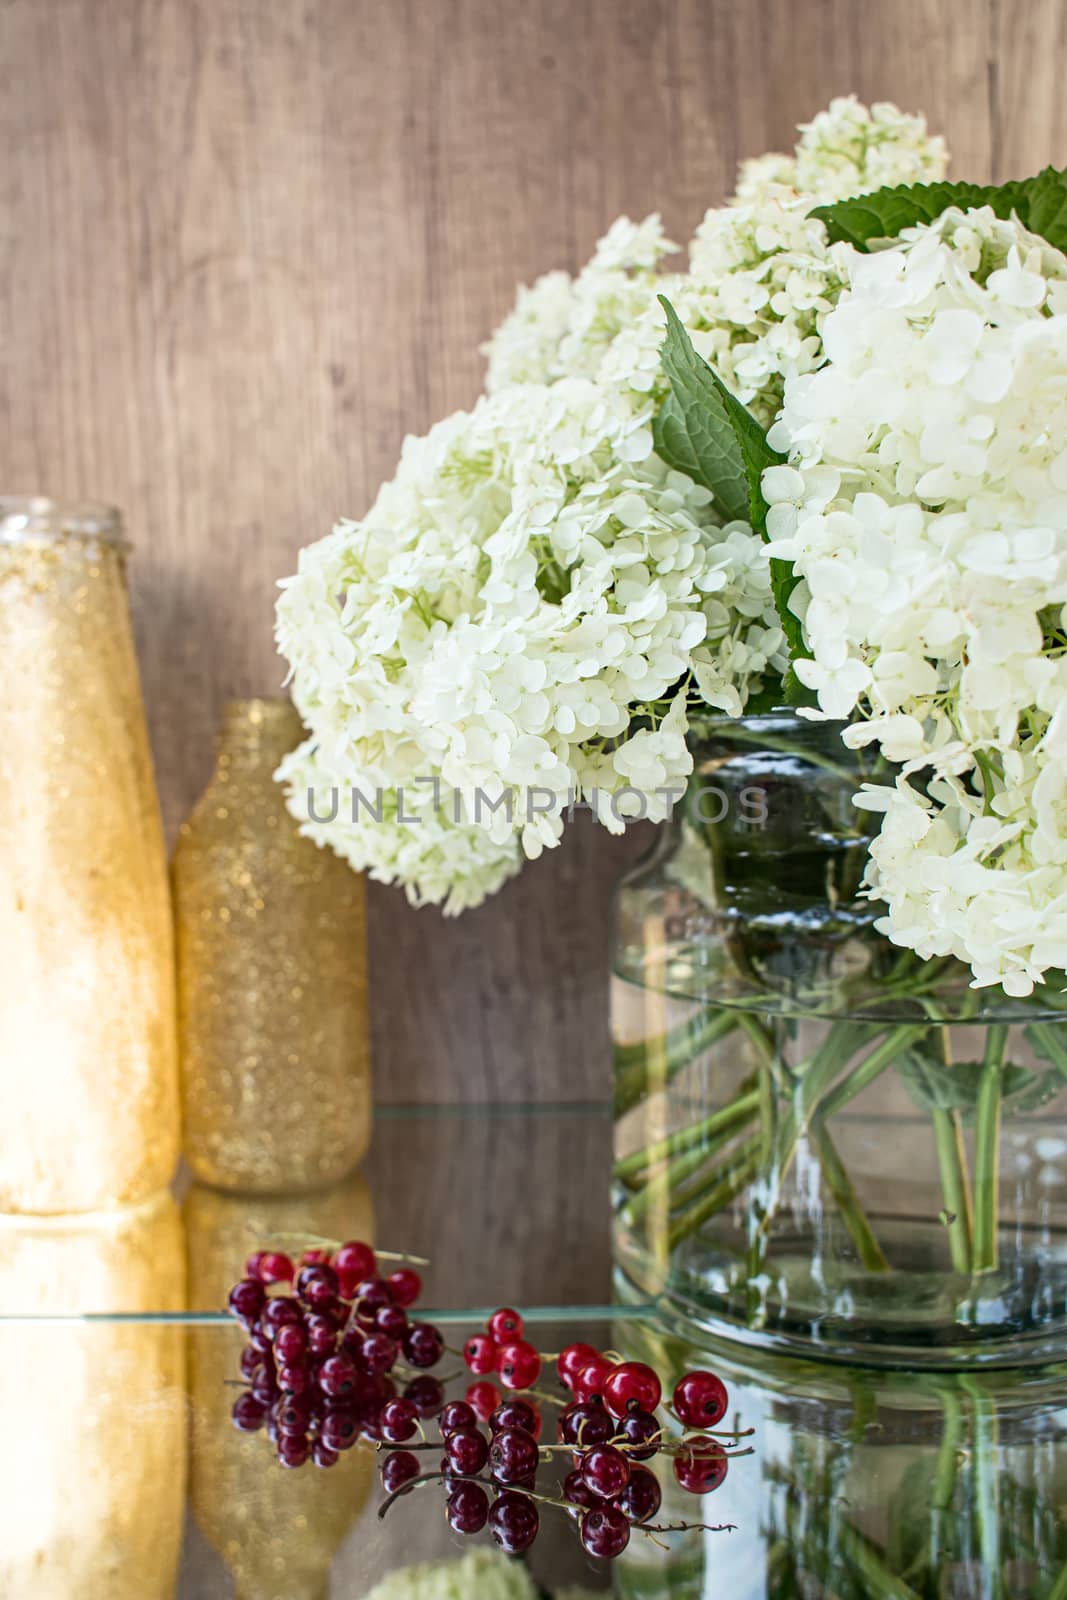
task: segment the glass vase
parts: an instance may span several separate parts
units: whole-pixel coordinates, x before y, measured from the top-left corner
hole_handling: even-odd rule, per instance
[[[1023,1000],[969,987],[969,975],[950,959],[928,962],[893,946],[872,926],[879,910],[860,894],[871,821],[851,803],[860,782],[880,776],[869,755],[845,749],[836,726],[776,713],[708,727],[687,793],[647,859],[623,879],[616,899],[613,992],[616,1077],[615,1245],[618,1267],[644,1294],[668,1296],[686,1314],[756,1343],[880,1362],[999,1364],[1057,1358],[1067,1324],[1067,1023],[1056,986]]]
[[[272,777],[283,756],[300,741],[303,725],[287,700],[234,701],[226,708],[214,776],[180,835],[173,866],[177,931],[179,1031],[186,1157],[197,1179],[220,1187],[261,1193],[313,1189],[336,1181],[359,1163],[369,1143],[371,1120],[364,881],[338,858],[301,836]]]
[[[0,1010],[5,1028],[0,1095],[0,1211],[38,1214],[88,1211],[139,1201],[168,1182],[177,1163],[179,1138],[174,1023],[172,928],[163,840],[127,601],[124,543],[119,515],[103,506],[67,507],[42,499],[0,499],[0,778]]]

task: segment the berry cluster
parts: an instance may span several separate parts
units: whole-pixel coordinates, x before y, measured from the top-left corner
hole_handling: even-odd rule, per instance
[[[245,1276],[230,1290],[229,1309],[247,1331],[248,1342],[241,1356],[241,1374],[247,1385],[233,1407],[233,1422],[242,1431],[266,1430],[284,1467],[297,1469],[310,1459],[322,1468],[334,1466],[340,1453],[362,1438],[375,1443],[401,1444],[418,1433],[420,1418],[436,1415],[444,1401],[443,1388],[425,1370],[437,1365],[445,1346],[437,1328],[408,1316],[423,1288],[417,1271],[405,1265],[381,1277],[378,1257],[369,1245],[353,1240],[334,1249],[308,1249],[297,1262],[279,1252],[256,1252],[246,1263]],[[403,1396],[398,1392],[397,1378],[407,1383]]]
[[[676,1385],[670,1405],[662,1406],[662,1382],[644,1363],[618,1361],[586,1344],[571,1344],[556,1359],[557,1375],[572,1399],[566,1404],[550,1395],[541,1397],[560,1407],[557,1444],[541,1444],[542,1418],[533,1399],[501,1396],[487,1376],[493,1372],[506,1389],[533,1388],[547,1360],[524,1337],[523,1320],[513,1309],[502,1309],[464,1346],[465,1363],[480,1380],[469,1389],[465,1401],[446,1404],[439,1414],[440,1444],[425,1443],[385,1455],[380,1475],[388,1497],[379,1514],[384,1515],[398,1497],[427,1482],[443,1483],[447,1491],[446,1516],[453,1531],[470,1535],[488,1527],[498,1545],[512,1555],[526,1549],[538,1535],[542,1505],[560,1507],[575,1519],[583,1548],[593,1557],[613,1559],[627,1547],[634,1529],[650,1535],[695,1525],[658,1526],[654,1520],[661,1506],[660,1482],[645,1464],[659,1454],[670,1457],[678,1484],[694,1494],[705,1495],[721,1485],[731,1456],[750,1452],[723,1447],[722,1438],[735,1445],[743,1435],[735,1430],[715,1438],[712,1431],[726,1413],[728,1398],[723,1382],[709,1372],[690,1372]],[[538,1469],[560,1457],[569,1470],[554,1494],[544,1492]],[[438,1470],[421,1472],[417,1454],[422,1450],[442,1451]]]

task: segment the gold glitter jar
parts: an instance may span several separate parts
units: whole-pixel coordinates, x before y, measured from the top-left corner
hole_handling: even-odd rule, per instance
[[[288,700],[232,702],[226,709],[214,778],[181,832],[173,867],[177,927],[179,1026],[187,1160],[199,1180],[224,1188],[262,1192],[316,1188],[340,1178],[360,1160],[370,1139],[370,1095],[364,882],[335,856],[300,836],[272,773],[304,734],[298,715]]]
[[[100,506],[64,506],[45,499],[0,498],[0,974],[0,1012],[4,1031],[0,1086],[0,1212],[63,1213],[95,1210],[139,1200],[168,1183],[177,1162],[179,1139],[175,1053],[172,934],[165,855],[127,602],[124,543],[118,513]]]

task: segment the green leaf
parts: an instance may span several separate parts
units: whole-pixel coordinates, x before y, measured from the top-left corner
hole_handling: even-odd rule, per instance
[[[973,1116],[978,1099],[984,1063],[980,1061],[957,1061],[948,1066],[936,1056],[920,1047],[912,1047],[897,1063],[899,1072],[916,1104],[925,1111],[939,1109],[962,1112],[966,1122]],[[1058,1092],[1061,1085],[1053,1073],[1036,1073],[1029,1068],[1010,1062],[1003,1066],[1001,1080],[1003,1101],[1017,1114],[1037,1110]]]
[[[905,228],[930,222],[952,206],[965,210],[989,205],[997,216],[1007,220],[1015,212],[1022,224],[1060,250],[1067,252],[1067,171],[1048,167],[1034,177],[998,185],[947,182],[887,188],[813,209],[811,215],[825,223],[831,242],[847,242],[866,252],[872,240],[896,238]]]
[[[770,446],[765,430],[696,351],[687,332],[668,299],[659,297],[667,318],[667,335],[662,352],[663,367],[672,389],[654,422],[655,450],[669,464],[708,488],[721,515],[727,520],[746,520],[767,540],[767,506],[760,483],[765,469],[786,459]],[[799,620],[788,606],[789,599],[799,579],[788,562],[772,559],[770,563],[773,593],[779,618],[794,659],[809,655]]]

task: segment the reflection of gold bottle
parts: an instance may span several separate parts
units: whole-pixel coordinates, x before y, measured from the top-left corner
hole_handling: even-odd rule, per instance
[[[265,1435],[238,1433],[231,1424],[231,1410],[238,1390],[227,1383],[237,1377],[243,1333],[236,1328],[195,1328],[190,1331],[190,1389],[192,1398],[191,1503],[197,1524],[231,1571],[238,1600],[318,1600],[329,1593],[330,1569],[337,1550],[368,1499],[375,1474],[374,1454],[364,1445],[344,1453],[336,1466],[324,1471],[309,1464],[294,1472],[281,1468]],[[242,1197],[195,1186],[187,1197],[185,1209],[189,1258],[190,1305],[199,1310],[221,1307],[249,1252],[276,1242],[286,1250],[293,1246],[277,1236],[280,1230],[336,1240],[372,1238],[372,1205],[366,1181],[358,1174],[319,1194],[290,1198]]]
[[[164,848],[127,605],[124,546],[119,515],[105,507],[64,507],[47,500],[0,498],[0,980],[4,1056],[0,1076],[0,1211],[61,1214],[135,1203],[167,1184],[177,1164],[179,1137],[174,1035],[172,933]]]
[[[156,1325],[10,1323],[3,1328],[0,1399],[6,1445],[0,1452],[0,1594],[26,1600],[91,1597],[110,1600],[170,1600],[174,1593],[184,1514],[186,1423],[183,1328]],[[0,1308],[6,1313],[182,1310],[185,1265],[178,1208],[165,1192],[134,1209],[73,1218],[0,1219]]]
[[[370,1125],[364,885],[338,858],[301,837],[271,774],[303,734],[299,718],[289,701],[232,702],[225,713],[215,775],[182,832],[174,862],[179,984],[179,1021],[187,1159],[200,1181],[244,1191],[278,1192],[322,1186],[350,1171],[366,1150]]]

